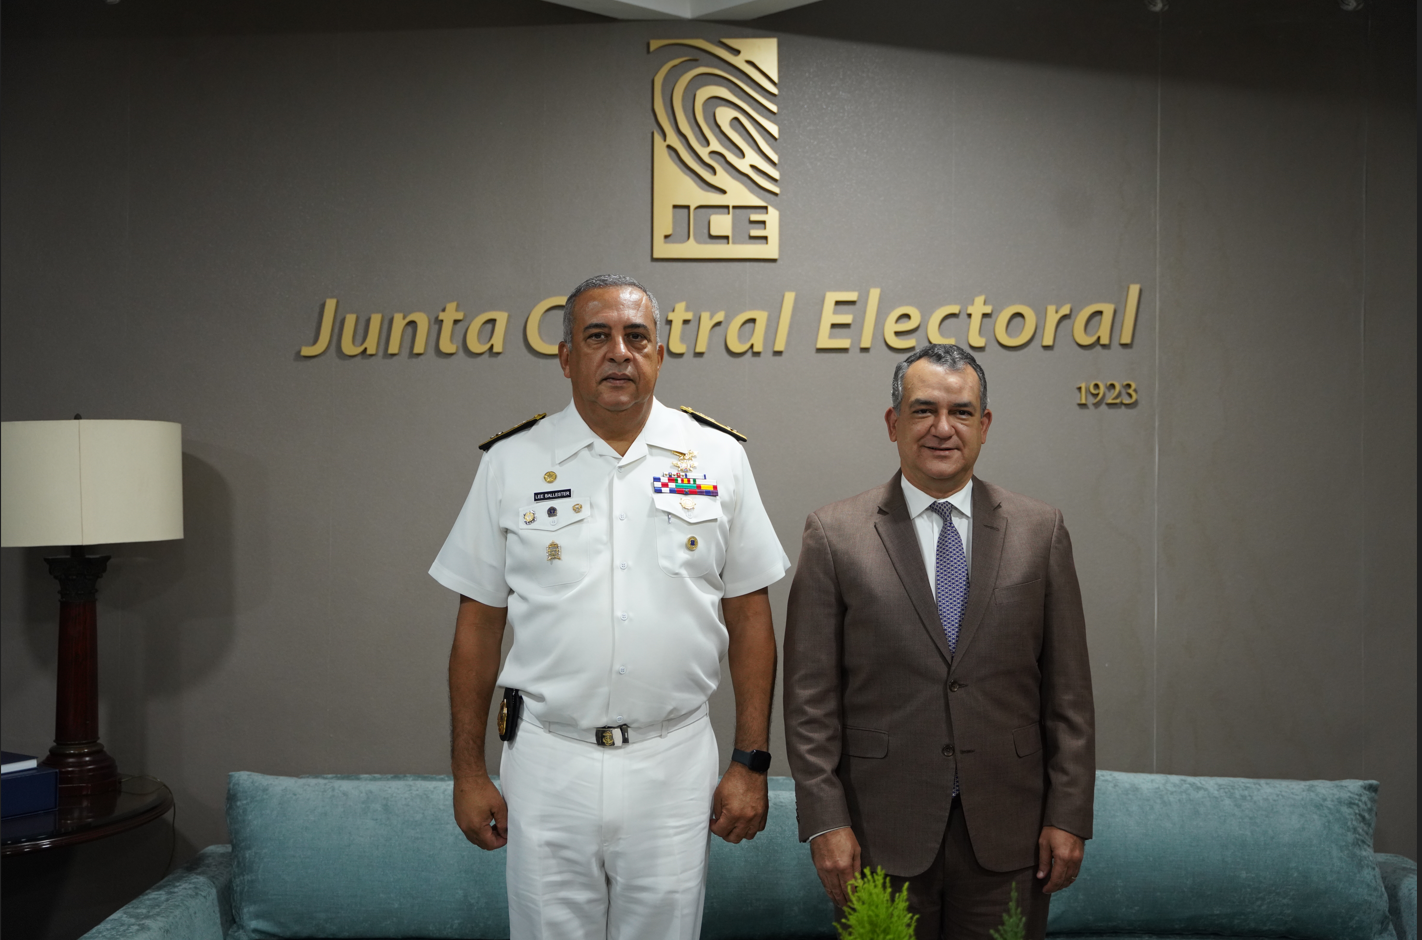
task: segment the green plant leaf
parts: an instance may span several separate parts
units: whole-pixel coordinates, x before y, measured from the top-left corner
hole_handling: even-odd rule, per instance
[[[848,884],[850,899],[844,910],[844,919],[836,926],[840,940],[914,940],[918,916],[908,912],[908,887],[906,882],[898,893],[894,893],[891,880],[881,867],[871,872],[867,867]]]
[[[1012,883],[1009,905],[1004,915],[1001,926],[990,931],[992,940],[1025,940],[1025,916],[1018,904],[1017,884]]]

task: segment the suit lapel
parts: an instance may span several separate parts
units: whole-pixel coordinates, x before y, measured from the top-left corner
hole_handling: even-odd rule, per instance
[[[972,533],[972,556],[968,602],[960,626],[956,660],[960,661],[980,626],[996,585],[1008,519],[1000,510],[1000,500],[989,491],[989,486],[974,477]]]
[[[920,547],[908,511],[900,481],[900,474],[896,473],[886,488],[885,498],[881,502],[875,527],[897,575],[920,618],[922,625],[927,631],[946,661],[951,661],[945,635],[928,580]]]

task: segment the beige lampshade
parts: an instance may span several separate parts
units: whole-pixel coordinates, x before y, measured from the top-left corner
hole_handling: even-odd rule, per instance
[[[181,425],[170,422],[131,420],[6,421],[0,424],[0,545],[5,547],[82,545],[178,539],[183,537]]]

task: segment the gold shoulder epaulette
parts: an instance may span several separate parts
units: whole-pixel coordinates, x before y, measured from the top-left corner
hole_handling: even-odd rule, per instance
[[[741,443],[747,442],[748,438],[738,431],[694,410],[688,406],[681,406],[680,410],[688,415],[701,424],[710,427],[728,434]]]
[[[541,413],[511,428],[490,437],[478,446],[479,451],[487,452],[493,445],[502,440],[532,427],[539,421],[546,417],[546,413]]]

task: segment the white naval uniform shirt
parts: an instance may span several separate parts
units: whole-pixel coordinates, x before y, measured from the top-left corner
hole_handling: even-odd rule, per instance
[[[559,413],[493,446],[481,461],[469,495],[429,574],[442,585],[489,606],[506,607],[514,641],[497,682],[524,692],[526,712],[538,720],[589,729],[613,724],[646,725],[681,716],[703,705],[718,685],[729,638],[719,609],[722,597],[747,594],[780,580],[790,565],[763,507],[743,448],[734,438],[654,401],[647,424],[622,457],[589,429],[572,403]],[[715,486],[717,494],[691,496],[689,510],[676,493],[654,494],[654,477],[674,473],[675,451],[695,453],[694,477]]]

